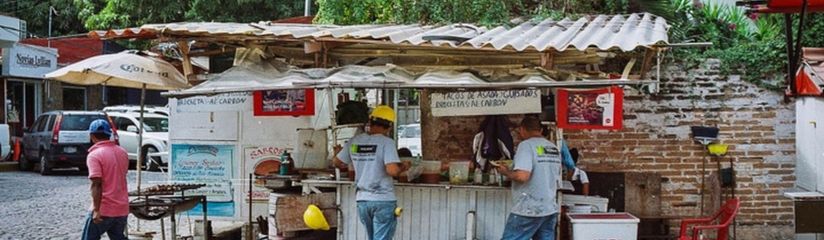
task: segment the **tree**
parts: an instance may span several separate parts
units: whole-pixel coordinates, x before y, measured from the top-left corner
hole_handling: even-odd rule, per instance
[[[74,5],[73,0],[57,0],[41,1],[27,0],[21,1],[14,0],[10,1],[4,1],[0,2],[0,11],[7,15],[16,17],[27,22],[28,36],[39,37],[48,37],[49,11],[50,7],[53,7],[55,11],[52,17],[52,36],[58,36],[70,34],[84,33],[86,31],[82,22],[77,18],[79,9]]]
[[[304,1],[295,0],[285,1],[255,0],[145,0],[138,1],[128,0],[74,0],[76,5],[81,9],[79,15],[88,29],[104,29],[134,27],[151,23],[162,23],[192,21],[241,22],[252,22],[270,20],[303,15]]]

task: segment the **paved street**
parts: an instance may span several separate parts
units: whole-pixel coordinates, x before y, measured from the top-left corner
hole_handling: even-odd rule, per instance
[[[53,176],[43,176],[30,172],[0,172],[0,239],[80,239],[90,200],[89,190],[89,183],[85,174],[74,171],[58,172]],[[157,172],[144,172],[144,185],[150,185],[166,179],[164,174]],[[129,189],[136,189],[136,171],[129,171]],[[159,223],[153,223],[141,222],[143,227],[158,230]],[[129,221],[130,228],[134,229],[136,222],[135,218],[130,216]],[[187,232],[183,223],[180,228],[183,233]]]

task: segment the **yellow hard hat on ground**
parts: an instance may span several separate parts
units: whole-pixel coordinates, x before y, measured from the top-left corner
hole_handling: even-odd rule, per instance
[[[375,107],[370,115],[370,119],[380,119],[388,121],[393,124],[395,123],[396,119],[396,115],[394,111],[391,107],[384,105],[380,105],[376,107]]]
[[[330,228],[328,223],[320,209],[314,204],[310,204],[307,208],[303,216],[304,222],[308,228],[315,230],[329,230]]]

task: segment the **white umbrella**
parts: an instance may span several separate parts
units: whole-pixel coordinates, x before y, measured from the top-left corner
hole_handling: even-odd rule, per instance
[[[135,51],[127,51],[118,53],[95,56],[59,69],[46,75],[46,78],[77,85],[101,85],[141,89],[140,114],[140,120],[138,146],[142,146],[143,136],[143,116],[145,104],[145,89],[160,90],[175,90],[189,87],[185,77],[170,63],[156,58],[140,55]],[[138,193],[141,186],[141,169],[143,158],[142,147],[138,147],[138,154],[137,169]]]

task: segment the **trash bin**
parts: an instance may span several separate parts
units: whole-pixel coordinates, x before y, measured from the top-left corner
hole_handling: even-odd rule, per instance
[[[633,240],[637,239],[638,224],[640,220],[634,216],[628,213],[601,213],[579,214],[570,213],[568,215],[572,228],[572,240],[598,240],[602,239],[619,240]]]

